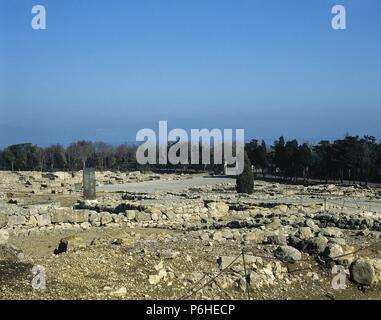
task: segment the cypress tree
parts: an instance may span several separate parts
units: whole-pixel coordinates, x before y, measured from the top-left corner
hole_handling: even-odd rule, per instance
[[[249,158],[245,150],[244,157],[244,167],[243,171],[241,175],[237,176],[236,181],[236,190],[239,194],[240,193],[252,194],[254,190],[254,178],[251,166],[252,166]]]

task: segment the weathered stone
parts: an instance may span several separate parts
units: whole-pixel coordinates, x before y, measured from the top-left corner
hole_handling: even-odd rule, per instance
[[[249,280],[250,288],[256,290],[254,289],[258,289],[262,287],[264,283],[262,276],[255,272],[251,271],[249,275]]]
[[[314,235],[310,227],[300,227],[297,232],[296,235],[297,236],[301,239],[303,240],[308,239],[313,237]]]
[[[2,228],[6,226],[8,222],[8,215],[4,213],[0,212],[0,228]]]
[[[108,212],[102,212],[98,215],[100,215],[100,222],[102,226],[106,225],[112,222],[112,217],[110,213]]]
[[[47,226],[51,224],[51,218],[50,214],[42,214],[37,216],[37,224],[39,227],[46,226]]]
[[[327,237],[340,238],[343,236],[343,232],[339,229],[335,227],[327,227],[319,230],[320,234]]]
[[[329,243],[334,243],[339,245],[342,246],[346,245],[346,240],[343,238],[330,238],[329,241]]]
[[[305,226],[310,228],[311,230],[315,230],[314,231],[318,229],[318,227],[312,219],[306,219],[304,223],[305,223]]]
[[[210,237],[208,233],[203,233],[199,236],[201,240],[205,241],[209,241],[210,239]]]
[[[225,240],[224,236],[222,231],[217,231],[213,233],[212,238],[215,241],[220,241]]]
[[[377,282],[380,282],[381,280],[381,259],[379,259],[375,258],[370,260],[372,264],[375,271],[376,279],[377,277]]]
[[[139,212],[136,217],[136,220],[139,221],[150,221],[151,219],[151,214],[147,212]]]
[[[94,226],[99,226],[100,224],[100,214],[98,212],[94,211],[90,211],[89,220],[90,224]]]
[[[301,245],[302,247],[302,251],[307,252],[313,254],[320,254],[324,252],[328,243],[328,239],[324,237],[313,237],[315,238],[308,239],[303,241]]]
[[[0,247],[0,261],[5,261],[3,260],[10,261],[16,261],[24,258],[24,254],[23,254],[22,250],[11,244],[1,244]]]
[[[328,258],[329,259],[334,260],[338,258],[342,255],[344,254],[344,252],[342,248],[339,244],[331,243],[329,243],[324,252],[324,257]]]
[[[281,234],[272,234],[267,237],[267,243],[277,245],[287,245],[287,240],[286,236],[285,236]]]
[[[162,278],[158,275],[149,275],[149,282],[151,285],[155,285],[159,283],[161,279]]]
[[[69,217],[69,222],[72,223],[77,223],[88,222],[89,220],[89,210],[85,209],[81,210],[73,210]]]
[[[243,260],[242,256],[237,258],[238,257],[232,256],[221,256],[222,266],[222,268],[232,267],[238,264],[239,265],[243,266]],[[261,265],[264,263],[263,262],[262,258],[251,255],[245,254],[245,262],[247,265],[254,264]]]
[[[376,279],[375,272],[374,268],[372,264],[368,259],[364,259],[360,258],[353,262],[350,267],[350,271],[351,279],[356,283],[362,285],[366,285],[370,286],[374,283]]]
[[[266,224],[266,229],[275,230],[277,230],[282,227],[282,223],[281,219],[277,218],[274,218],[270,223]]]
[[[125,214],[128,220],[134,220],[136,219],[137,211],[135,210],[127,210],[126,209]]]
[[[286,213],[288,210],[288,206],[283,204],[279,205],[278,205],[273,208],[273,209],[282,213]]]
[[[51,222],[55,224],[58,223],[62,223],[69,222],[69,211],[73,211],[69,208],[54,208],[51,218]]]
[[[229,208],[229,207],[226,203],[222,202],[211,202],[207,204],[207,208],[210,210],[215,210],[223,212],[228,212]]]
[[[17,215],[13,215],[8,217],[8,226],[22,225],[26,223],[26,218],[23,216]]]
[[[84,222],[80,224],[81,228],[85,230],[89,229],[91,226],[92,225],[88,222]]]
[[[244,235],[244,240],[247,241],[251,241],[259,243],[263,242],[265,239],[265,235],[263,231],[259,230],[254,230],[256,231],[252,231]]]
[[[301,260],[301,253],[296,249],[290,246],[279,246],[274,253],[274,256],[280,260],[284,262],[293,262]]]
[[[223,202],[211,202],[207,204],[208,212],[211,217],[211,218],[218,219],[223,217],[226,216],[229,210],[229,206]]]
[[[162,212],[160,208],[153,207],[149,207],[151,208],[148,208],[146,212],[151,213],[149,214],[154,214],[158,215],[158,216],[162,214]]]
[[[9,238],[9,234],[8,230],[2,229],[0,229],[0,245],[6,244],[8,242]]]

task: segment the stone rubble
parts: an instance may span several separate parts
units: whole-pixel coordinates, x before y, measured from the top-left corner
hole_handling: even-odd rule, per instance
[[[379,241],[381,228],[381,192],[377,189],[328,185],[304,186],[285,186],[275,183],[257,182],[254,195],[236,196],[233,183],[191,188],[180,192],[132,193],[100,193],[96,202],[82,200],[77,184],[81,182],[81,172],[76,173],[72,176],[66,173],[45,174],[28,172],[19,174],[0,172],[5,192],[0,196],[0,261],[24,261],[24,252],[9,242],[20,239],[20,244],[39,237],[60,239],[51,244],[51,254],[46,261],[49,266],[56,269],[59,275],[77,271],[68,271],[64,264],[74,261],[81,266],[85,276],[91,274],[92,263],[109,273],[106,278],[118,280],[120,270],[135,265],[136,276],[152,297],[162,290],[166,297],[173,298],[180,296],[180,292],[168,297],[167,286],[185,292],[200,281],[207,281],[219,274],[217,259],[221,262],[220,268],[229,268],[200,293],[195,293],[195,298],[208,297],[226,289],[226,297],[220,293],[220,298],[243,297],[248,288],[257,292],[264,288],[272,289],[276,287],[286,295],[290,286],[306,281],[312,286],[330,285],[325,276],[335,264],[344,266],[353,285],[373,288],[381,283],[381,245],[371,250],[355,251],[360,247]],[[144,181],[151,179],[182,179],[175,175],[158,175],[115,173],[106,172],[99,175],[99,184]],[[118,298],[135,297],[129,282],[111,283],[103,283],[96,295]],[[83,239],[82,234],[102,234],[122,230],[109,238],[95,237],[90,241]],[[356,198],[363,208],[353,208],[352,198]],[[123,266],[115,261],[111,263],[116,256],[123,257]],[[346,197],[347,207],[340,206],[341,197]],[[33,201],[34,197],[45,195],[44,201]],[[83,265],[78,257],[89,263],[88,267]],[[237,258],[242,249],[245,256]],[[141,229],[154,233],[146,235]],[[64,199],[63,195],[70,195],[70,199]],[[373,208],[368,204],[371,198]]]

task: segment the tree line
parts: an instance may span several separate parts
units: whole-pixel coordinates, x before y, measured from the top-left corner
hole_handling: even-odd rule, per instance
[[[381,143],[371,136],[358,137],[348,135],[342,139],[332,142],[324,140],[315,145],[311,145],[307,142],[299,143],[296,139],[287,141],[282,136],[268,147],[265,142],[254,139],[245,144],[245,149],[250,161],[253,165],[257,174],[274,176],[288,181],[318,179],[325,181],[350,181],[363,183],[374,182],[381,182]],[[112,145],[101,142],[79,141],[66,147],[56,144],[44,148],[30,143],[12,145],[0,150],[0,170],[30,170],[53,171],[61,170],[70,171],[78,170],[84,167],[95,167],[99,170],[192,170],[221,172],[224,165],[213,165],[213,148],[210,165],[150,165],[141,166],[137,163],[135,157],[137,146],[130,144]]]
[[[381,182],[381,143],[377,143],[376,138],[371,136],[360,137],[347,135],[345,138],[332,142],[325,140],[321,141],[316,145],[312,145],[307,142],[299,144],[297,140],[293,140],[287,141],[282,137],[275,141],[273,145],[268,148],[263,140],[260,145],[257,140],[253,140],[246,145],[246,151],[251,161],[255,166],[257,170],[261,171],[263,175],[270,174],[286,180],[294,181],[301,177],[304,181],[311,179],[318,179],[326,182],[331,181],[349,181],[362,183],[375,182]]]

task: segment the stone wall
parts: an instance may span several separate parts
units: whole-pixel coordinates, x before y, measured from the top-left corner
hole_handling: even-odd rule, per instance
[[[164,204],[148,204],[142,205],[131,203],[124,203],[113,206],[100,206],[95,203],[80,201],[73,208],[61,207],[58,203],[38,205],[31,205],[22,207],[16,204],[11,204],[0,201],[0,229],[5,229],[12,233],[31,233],[42,231],[69,229],[87,229],[91,227],[114,226],[120,226],[125,224],[134,222],[141,223],[168,221],[167,220],[180,222],[191,221],[199,222],[203,219],[214,218],[220,218],[229,214],[229,206],[222,202],[214,202],[204,203],[203,201],[187,202],[183,202],[181,205],[177,204],[168,205]]]

